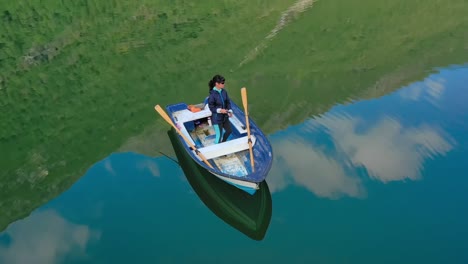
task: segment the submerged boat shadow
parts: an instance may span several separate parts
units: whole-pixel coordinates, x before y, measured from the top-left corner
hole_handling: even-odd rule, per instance
[[[235,187],[216,177],[193,161],[193,160],[187,152],[181,142],[177,138],[177,134],[173,128],[167,132],[170,139],[179,163],[190,185],[202,201],[211,211],[225,222],[252,239],[257,240],[263,240],[271,220],[272,210],[272,201],[270,192],[266,181],[261,182],[258,190],[253,196]]]

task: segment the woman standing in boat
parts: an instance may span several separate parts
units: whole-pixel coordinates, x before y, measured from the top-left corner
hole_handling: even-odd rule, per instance
[[[224,88],[225,82],[225,78],[220,75],[215,75],[209,82],[208,84],[210,91],[208,102],[212,115],[211,120],[216,133],[215,144],[225,142],[232,132],[231,124],[228,118],[232,116],[232,112],[230,100],[226,91]]]

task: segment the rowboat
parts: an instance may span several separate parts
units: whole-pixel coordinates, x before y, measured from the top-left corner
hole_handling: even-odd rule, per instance
[[[189,183],[202,202],[219,218],[229,225],[250,238],[259,241],[263,239],[269,226],[272,214],[272,201],[270,192],[266,181],[261,181],[259,190],[252,196],[243,191],[212,175],[206,170],[198,165],[187,152],[184,145],[173,128],[167,132],[170,139],[176,155],[178,163],[182,169]]]
[[[188,104],[182,102],[166,106],[167,113],[158,105],[155,106],[156,111],[170,124],[171,124],[177,133],[179,139],[188,153],[197,164],[215,176],[223,180],[252,195],[258,190],[262,181],[264,181],[271,167],[273,158],[271,144],[259,127],[248,116],[246,90],[242,88],[242,99],[245,111],[243,111],[231,100],[231,107],[234,113],[229,119],[232,129],[232,133],[228,140],[221,143],[215,144],[215,131],[210,120],[212,114],[208,105],[208,98],[205,98],[204,102],[196,105],[190,109]]]

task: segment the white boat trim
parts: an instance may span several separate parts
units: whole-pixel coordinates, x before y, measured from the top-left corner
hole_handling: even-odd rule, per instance
[[[232,183],[232,184],[241,186],[249,188],[254,190],[258,190],[259,189],[259,185],[258,183],[245,181],[234,179],[222,176],[215,173],[212,173],[212,174],[221,179],[228,182],[228,183]]]
[[[191,136],[183,124],[182,122],[182,126],[180,123],[176,123],[176,125],[180,132],[189,140],[190,140],[191,144],[194,145],[195,145],[195,143],[192,138]]]

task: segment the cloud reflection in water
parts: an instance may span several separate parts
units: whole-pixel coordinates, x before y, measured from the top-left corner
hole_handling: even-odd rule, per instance
[[[71,223],[62,217],[53,210],[47,210],[35,213],[25,219],[12,224],[1,236],[7,237],[8,242],[4,244],[0,244],[0,263],[17,264],[52,264],[62,262],[65,257],[71,255],[84,258],[87,245],[91,240],[100,238],[99,232],[91,230],[88,226]]]
[[[438,106],[438,101],[444,96],[446,80],[438,76],[429,78],[402,89],[396,93],[385,98],[359,102],[354,105],[342,106],[329,112],[322,116],[311,119],[298,126],[288,128],[282,135],[271,136],[275,151],[275,161],[268,182],[273,192],[281,190],[292,184],[302,186],[311,191],[317,196],[335,199],[343,196],[363,197],[367,194],[362,181],[367,178],[385,183],[394,181],[415,180],[421,179],[424,163],[428,159],[445,155],[455,147],[456,143],[443,128],[426,120],[424,111],[414,109],[412,117],[416,116],[417,122],[404,122],[406,117],[404,111],[397,109],[402,104],[422,104],[426,107]],[[393,108],[375,108],[376,100],[383,106],[391,104]],[[359,114],[354,111],[356,104],[360,110]]]
[[[362,186],[361,181],[358,177],[353,177],[347,174],[344,167],[340,164],[338,160],[328,157],[320,148],[312,143],[303,141],[295,141],[286,139],[275,144],[275,161],[268,179],[269,186],[273,192],[278,191],[284,188],[289,184],[296,184],[304,187],[321,197],[337,198],[343,195],[357,197],[365,195],[365,191]],[[289,181],[288,177],[292,178]]]
[[[403,127],[398,120],[387,117],[382,118],[379,122],[362,133],[358,133],[356,128],[360,120],[353,118],[346,119],[338,118],[325,118],[318,119],[318,123],[328,130],[330,135],[333,139],[338,155],[344,155],[351,161],[354,166],[364,166],[370,177],[385,182],[395,181],[408,179],[415,180],[420,179],[424,160],[437,155],[444,155],[453,148],[452,144],[441,136],[443,133],[437,131],[437,129],[428,125],[422,125],[418,127]]]

